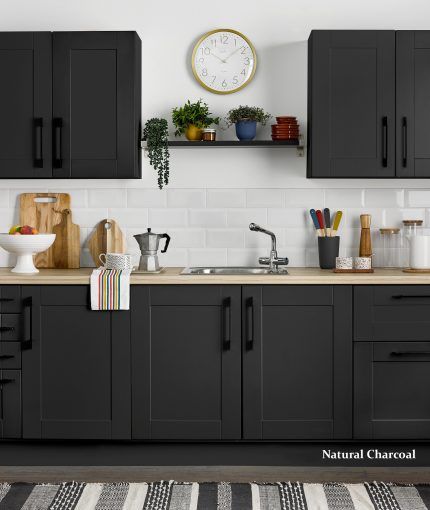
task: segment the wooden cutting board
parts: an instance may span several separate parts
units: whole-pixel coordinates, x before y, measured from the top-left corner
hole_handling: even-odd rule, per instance
[[[63,220],[63,211],[71,209],[71,202],[70,195],[66,193],[24,193],[20,195],[20,225],[29,225],[35,227],[41,233],[54,233],[53,228]],[[67,268],[68,261],[63,260],[54,262],[54,249],[57,250],[56,243],[63,245],[67,241],[58,236],[53,245],[46,251],[36,255],[35,260],[36,266],[40,268],[54,268],[58,267]],[[59,230],[58,235],[62,236],[64,232]],[[61,266],[55,264],[60,262]]]
[[[126,245],[123,233],[118,225],[114,220],[108,219],[104,219],[98,223],[95,231],[90,238],[88,242],[88,247],[96,267],[102,266],[102,264],[99,259],[99,255],[103,253],[125,253]]]
[[[62,218],[60,222],[53,227],[53,231],[56,235],[56,240],[53,246],[53,260],[55,268],[60,268],[75,269],[80,267],[80,227],[72,222],[72,214],[70,209],[64,209],[61,214]]]

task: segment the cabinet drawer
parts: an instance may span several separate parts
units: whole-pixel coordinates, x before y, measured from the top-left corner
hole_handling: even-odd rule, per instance
[[[354,340],[359,341],[430,341],[430,286],[365,286],[354,288]]]
[[[394,342],[376,343],[364,342],[355,344],[354,399],[355,410],[354,415],[354,437],[364,439],[430,439],[430,342]]]
[[[0,369],[21,369],[21,344],[17,342],[0,342]]]
[[[4,285],[6,286],[0,286],[0,313],[20,313],[22,305],[21,300],[21,296],[20,287],[12,285],[13,286]]]
[[[11,341],[21,341],[23,336],[22,325],[23,320],[21,314],[0,314],[0,341],[6,342]]]

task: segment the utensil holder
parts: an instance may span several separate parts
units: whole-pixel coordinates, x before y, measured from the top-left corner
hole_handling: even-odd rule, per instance
[[[321,269],[331,269],[335,268],[336,264],[336,258],[339,254],[339,249],[340,239],[339,235],[334,237],[318,237],[318,241],[319,261]]]

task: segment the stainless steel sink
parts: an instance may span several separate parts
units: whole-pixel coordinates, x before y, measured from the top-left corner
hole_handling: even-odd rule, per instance
[[[271,273],[269,268],[257,267],[187,267],[180,273],[183,275],[264,275],[275,274],[284,275],[289,274],[285,268],[280,268],[278,273]]]

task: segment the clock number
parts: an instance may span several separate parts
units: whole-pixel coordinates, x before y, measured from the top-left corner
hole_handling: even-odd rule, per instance
[[[208,74],[208,72],[206,68],[203,68],[202,71],[202,76],[206,77]]]
[[[237,76],[236,74],[233,78],[233,85],[237,85],[239,81]]]
[[[226,35],[220,35],[220,43],[224,45],[227,44],[228,44],[228,36]]]
[[[227,87],[227,82],[224,80],[223,79],[222,86],[223,88]]]
[[[203,54],[206,55],[210,55],[211,50],[209,49],[211,48],[205,47],[203,48],[201,48],[201,52],[203,56]]]
[[[211,39],[211,42],[212,46],[216,46],[215,47],[217,46],[217,42],[216,39]]]
[[[241,54],[244,54],[246,52],[246,48],[247,47],[243,46],[241,48]]]
[[[246,76],[246,69],[245,68],[241,71],[240,75],[241,74],[245,76]]]
[[[202,56],[200,59],[199,57],[199,61],[202,65],[204,63],[204,59]]]
[[[212,78],[211,84],[215,84],[214,83],[216,79],[216,75],[213,75],[211,76]]]
[[[245,65],[249,65],[250,63],[250,59],[249,57],[245,57],[244,61]]]

